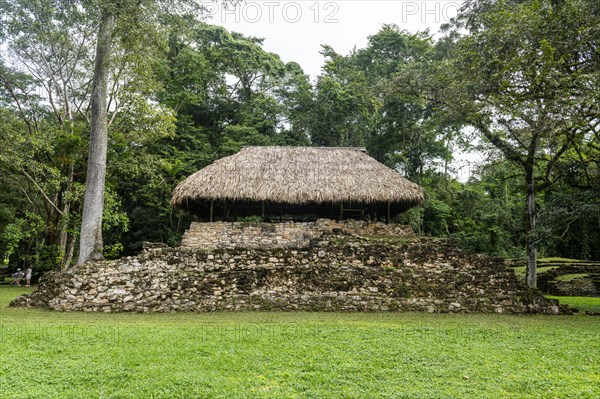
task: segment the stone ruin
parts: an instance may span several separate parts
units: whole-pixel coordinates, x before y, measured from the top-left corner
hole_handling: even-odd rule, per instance
[[[259,249],[282,248],[305,248],[310,246],[311,241],[319,238],[324,234],[337,234],[376,237],[380,236],[399,237],[413,236],[413,233],[409,226],[395,224],[373,223],[357,220],[338,221],[327,219],[320,219],[315,222],[256,223],[238,222],[193,223],[183,236],[181,247],[186,248],[213,249],[231,249],[236,248]]]
[[[47,274],[34,292],[17,298],[11,305],[41,307],[62,311],[131,312],[194,312],[264,310],[300,311],[416,311],[434,313],[458,312],[519,313],[559,314],[568,311],[536,290],[528,289],[507,266],[503,259],[486,257],[458,249],[448,240],[412,236],[409,229],[404,226],[348,221],[319,220],[311,223],[290,222],[281,224],[251,223],[205,223],[192,225],[179,248],[171,248],[161,245],[148,245],[140,255],[110,261],[92,262],[76,268]]]

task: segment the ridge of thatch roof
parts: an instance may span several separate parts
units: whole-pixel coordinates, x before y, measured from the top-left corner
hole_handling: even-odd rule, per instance
[[[365,153],[364,149],[332,147],[271,147],[246,147],[235,154],[218,160],[188,177],[175,188],[171,201],[171,205],[185,208],[188,201],[210,201],[214,200],[249,201],[296,204],[349,202],[356,203],[401,203],[411,207],[423,202],[423,189],[418,185],[409,181],[393,170],[377,161]]]

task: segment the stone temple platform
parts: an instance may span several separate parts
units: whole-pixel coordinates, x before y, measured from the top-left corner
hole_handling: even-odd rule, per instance
[[[457,249],[452,241],[412,236],[408,228],[395,225],[373,225],[361,222],[346,222],[320,221],[312,224],[287,223],[271,225],[261,223],[193,225],[186,235],[180,248],[170,248],[160,245],[149,246],[139,255],[111,261],[91,262],[77,268],[47,274],[33,293],[17,298],[11,305],[40,307],[63,311],[131,312],[228,311],[254,310],[313,311],[388,311],[529,313],[559,314],[569,311],[553,301],[546,299],[539,291],[528,289],[505,264],[504,259],[486,257]]]

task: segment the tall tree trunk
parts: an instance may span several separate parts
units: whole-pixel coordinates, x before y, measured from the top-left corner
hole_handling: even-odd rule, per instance
[[[103,259],[102,221],[104,198],[108,134],[107,130],[107,86],[113,34],[115,23],[115,18],[112,12],[104,10],[101,19],[98,34],[92,90],[91,105],[91,122],[90,141],[86,180],[86,187],[84,199],[80,240],[79,257],[77,262],[78,266],[90,260],[98,260]]]
[[[537,256],[535,236],[536,219],[535,196],[535,190],[534,171],[533,166],[530,168],[526,168],[526,208],[527,218],[526,227],[527,249],[528,264],[527,269],[527,285],[532,288],[537,288]]]

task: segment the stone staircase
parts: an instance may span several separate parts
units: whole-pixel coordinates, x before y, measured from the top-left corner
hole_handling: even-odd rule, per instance
[[[596,297],[600,296],[600,262],[584,261],[556,258],[550,258],[546,259],[540,259],[538,263],[538,288],[546,294],[560,296],[579,296]],[[522,271],[524,262],[518,262],[516,269],[518,275]]]

